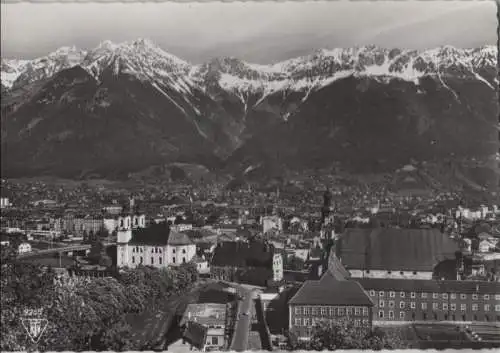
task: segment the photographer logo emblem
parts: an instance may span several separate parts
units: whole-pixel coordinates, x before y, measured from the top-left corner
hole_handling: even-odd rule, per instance
[[[21,318],[21,322],[32,342],[37,343],[40,339],[46,328],[49,321],[43,317],[43,311],[40,309],[25,309],[23,317]]]

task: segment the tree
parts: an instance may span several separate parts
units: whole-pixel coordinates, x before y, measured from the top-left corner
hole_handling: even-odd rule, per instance
[[[298,340],[296,335],[292,332],[288,333],[288,345],[291,350],[305,349],[324,350],[351,349],[369,349],[374,350],[406,348],[406,344],[399,338],[398,334],[389,334],[378,329],[371,330],[367,327],[360,327],[354,326],[353,322],[348,320],[340,320],[331,324],[325,321],[319,323],[313,327],[311,340],[306,343]]]

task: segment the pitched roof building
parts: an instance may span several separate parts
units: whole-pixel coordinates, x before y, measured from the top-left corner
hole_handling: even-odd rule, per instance
[[[353,277],[379,277],[425,279],[431,279],[438,265],[448,261],[456,261],[459,250],[458,244],[446,235],[435,229],[405,229],[378,228],[374,229],[347,229],[336,242],[331,256],[337,256],[343,265]]]

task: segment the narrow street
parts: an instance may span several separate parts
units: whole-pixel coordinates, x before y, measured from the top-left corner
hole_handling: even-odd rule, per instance
[[[253,308],[253,291],[240,287],[239,291],[243,297],[242,301],[240,303],[238,310],[235,327],[233,339],[232,338],[231,350],[237,351],[241,352],[247,350],[249,333],[250,332]]]

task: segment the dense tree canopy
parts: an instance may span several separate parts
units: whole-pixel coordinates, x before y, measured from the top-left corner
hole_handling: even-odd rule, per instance
[[[147,267],[140,267],[136,269],[127,269],[116,278],[105,278],[59,277],[53,270],[22,262],[17,259],[15,252],[2,249],[1,280],[1,307],[0,348],[7,351],[20,350],[63,350],[67,351],[100,350],[120,351],[125,350],[140,350],[143,343],[131,341],[130,315],[141,313],[164,304],[170,296],[186,291],[198,279],[196,268],[190,264],[168,269],[158,269]],[[42,309],[44,318],[48,321],[47,327],[37,344],[32,343],[27,336],[20,319],[27,308]]]
[[[342,320],[331,324],[327,322],[318,323],[312,330],[312,337],[310,341],[301,341],[291,332],[288,336],[288,340],[289,348],[293,350],[317,350],[360,349],[380,350],[385,349],[401,349],[406,347],[404,343],[397,334],[390,334],[379,329],[371,330],[365,327],[355,327],[351,321]]]

